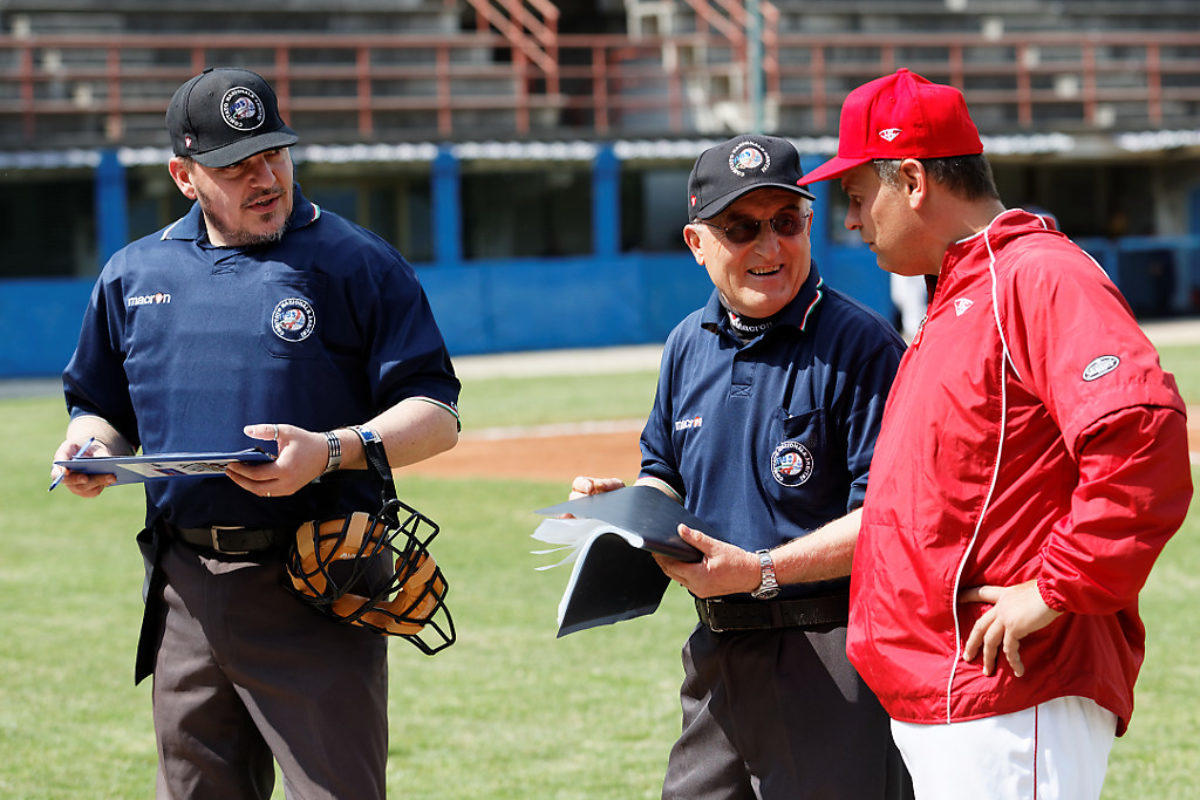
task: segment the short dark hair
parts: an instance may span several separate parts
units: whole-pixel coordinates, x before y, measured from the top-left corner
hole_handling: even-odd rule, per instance
[[[918,159],[933,182],[943,185],[953,193],[969,200],[989,198],[999,200],[1000,198],[989,162],[983,154],[938,158]],[[891,186],[899,186],[899,159],[875,159],[871,163],[881,181]]]

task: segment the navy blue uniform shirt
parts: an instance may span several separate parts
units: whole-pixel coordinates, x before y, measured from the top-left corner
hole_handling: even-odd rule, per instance
[[[287,231],[278,243],[252,247],[217,247],[209,243],[199,204],[174,224],[117,252],[102,271],[85,314],[78,347],[63,376],[70,415],[92,414],[105,418],[145,453],[236,450],[263,444],[242,434],[244,424],[289,423],[315,432],[364,422],[407,397],[425,397],[453,409],[460,391],[443,340],[415,274],[398,252],[377,236],[305,200],[297,185]],[[367,471],[335,472],[288,498],[266,499],[251,495],[226,478],[158,480],[146,483],[148,521],[161,512],[168,521],[185,528],[221,524],[253,527],[290,525],[319,516],[379,508],[379,493]]]
[[[872,454],[887,395],[905,345],[890,324],[866,307],[824,285],[814,263],[809,277],[769,330],[744,344],[733,331],[716,290],[705,307],[690,314],[672,331],[665,345],[654,407],[641,436],[642,475],[665,482],[678,494],[686,508],[715,527],[711,533],[749,551],[779,546],[859,507],[863,502]],[[828,586],[787,587],[786,594],[796,596]]]

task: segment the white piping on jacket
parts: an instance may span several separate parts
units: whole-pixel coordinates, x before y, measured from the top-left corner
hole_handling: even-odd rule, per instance
[[[1000,433],[991,481],[973,533],[956,571],[953,587],[952,605],[955,639],[955,654],[946,690],[946,724],[953,722],[951,710],[952,688],[962,654],[962,640],[958,614],[958,599],[962,575],[967,561],[974,549],[982,528],[983,521],[990,507],[997,485],[1007,423],[1007,400],[1005,368],[1010,365],[1020,381],[1021,376],[1012,360],[999,315],[995,255],[988,237],[991,225],[1002,215],[998,215],[983,231],[983,239],[989,255],[989,269],[994,316],[1002,347],[1001,373],[1000,377],[1001,399]]]

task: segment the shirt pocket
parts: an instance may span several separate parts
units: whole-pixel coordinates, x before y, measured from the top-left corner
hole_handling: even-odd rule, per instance
[[[800,504],[809,514],[821,514],[829,504],[837,502],[837,476],[845,470],[837,466],[840,458],[829,450],[826,412],[822,409],[809,410],[794,415],[781,408],[776,414],[773,422],[765,480],[769,494],[783,502]]]
[[[322,353],[322,317],[326,284],[324,276],[311,273],[272,278],[264,280],[261,298],[261,311],[264,319],[259,340],[269,354],[278,358],[311,359]]]

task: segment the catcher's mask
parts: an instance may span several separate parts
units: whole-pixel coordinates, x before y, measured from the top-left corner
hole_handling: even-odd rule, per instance
[[[445,602],[447,584],[427,546],[440,530],[436,523],[398,499],[383,445],[376,438],[363,443],[368,464],[382,479],[382,508],[374,515],[359,511],[346,516],[304,522],[298,529],[285,566],[294,592],[318,610],[337,620],[383,634],[401,636],[430,656],[455,643],[455,629]]]

